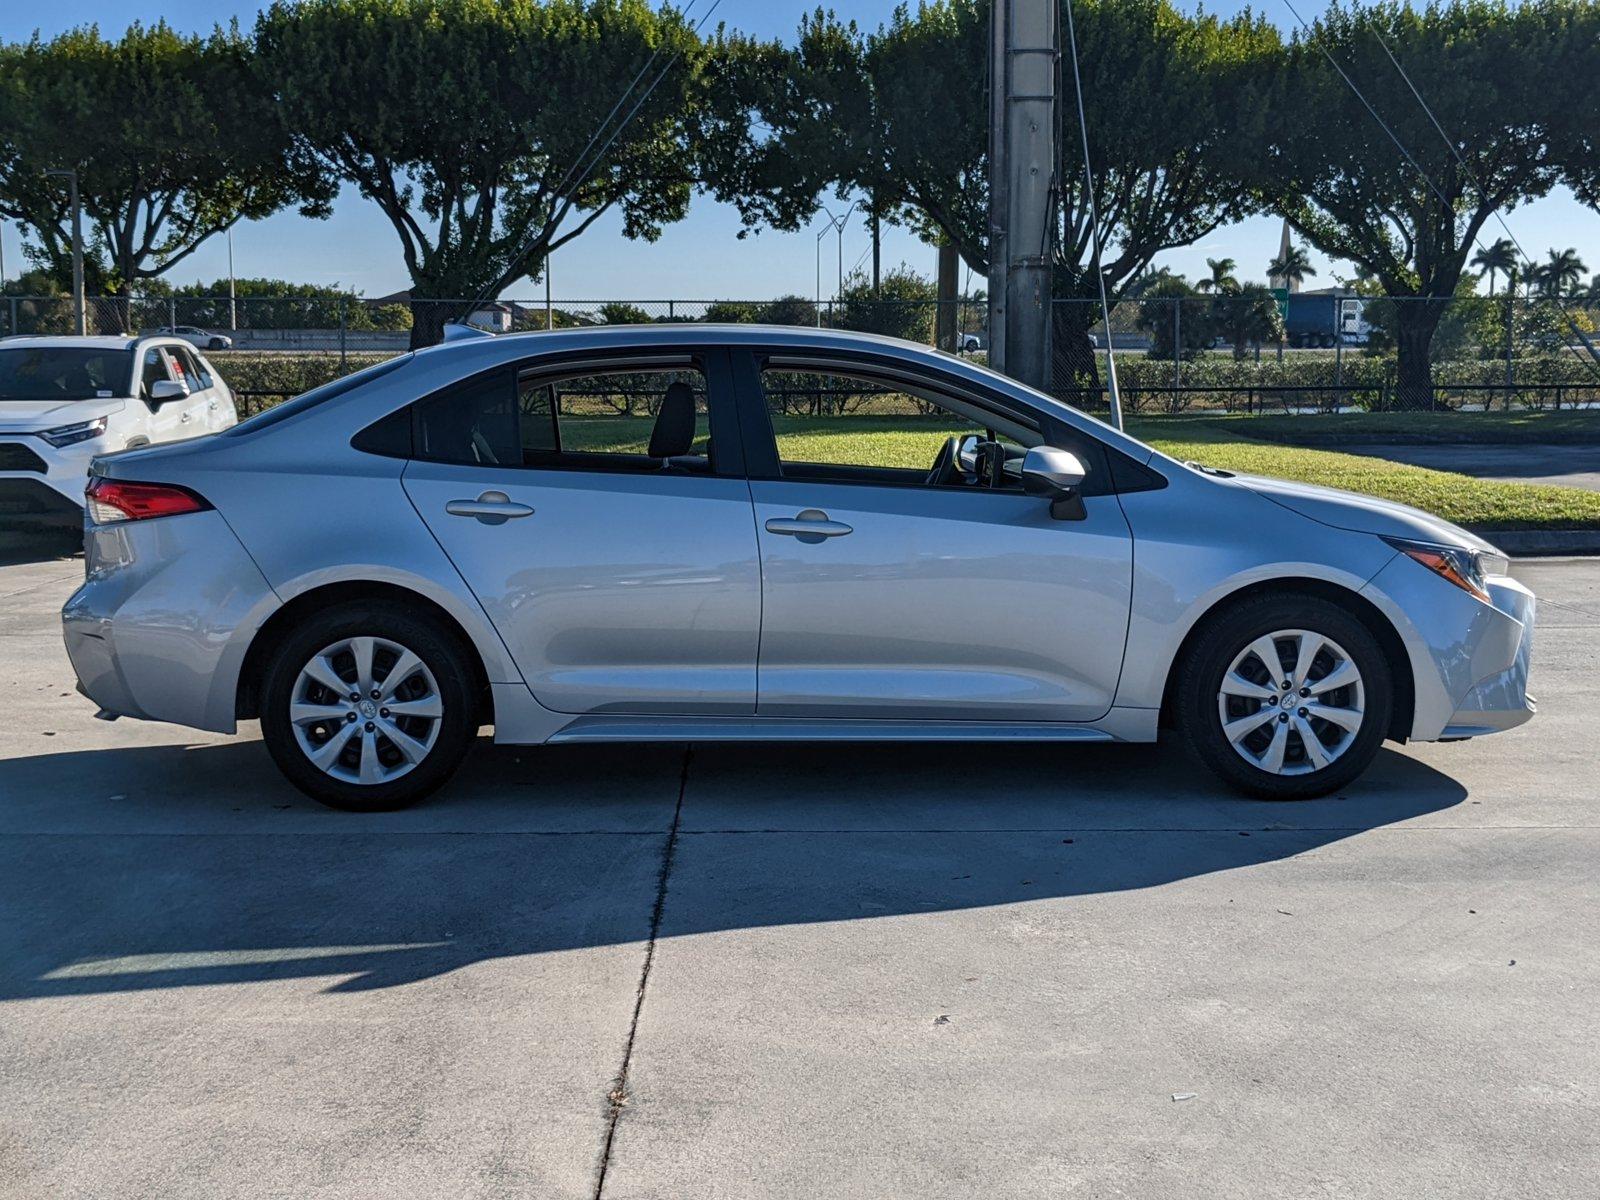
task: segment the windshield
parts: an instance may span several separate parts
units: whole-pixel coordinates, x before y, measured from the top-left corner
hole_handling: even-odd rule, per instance
[[[126,396],[133,369],[133,352],[123,349],[31,346],[0,349],[0,402],[39,401],[72,401]]]

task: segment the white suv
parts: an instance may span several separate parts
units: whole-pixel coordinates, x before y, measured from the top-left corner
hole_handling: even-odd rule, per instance
[[[0,340],[0,528],[29,524],[81,522],[88,465],[94,456],[126,448],[194,437],[231,427],[237,419],[231,390],[210,363],[191,345],[174,337],[24,337]]]

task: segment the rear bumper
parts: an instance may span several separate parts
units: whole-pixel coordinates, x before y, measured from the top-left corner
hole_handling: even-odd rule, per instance
[[[279,601],[220,514],[208,511],[150,520],[89,527],[86,536],[87,579],[62,609],[64,641],[82,692],[102,708],[115,714],[170,722],[216,732],[234,731],[238,677],[251,637]]]

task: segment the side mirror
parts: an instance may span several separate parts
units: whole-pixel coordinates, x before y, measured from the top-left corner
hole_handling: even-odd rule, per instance
[[[1049,497],[1051,501],[1051,517],[1061,520],[1081,520],[1087,515],[1078,491],[1087,473],[1080,459],[1073,452],[1050,446],[1038,446],[1027,450],[1022,463],[1022,480],[1025,491],[1030,494]]]
[[[976,474],[979,468],[977,449],[980,439],[974,434],[969,434],[960,438],[956,453],[956,462],[960,469],[969,476]]]
[[[189,398],[190,390],[184,382],[172,380],[160,380],[151,385],[149,403],[152,409],[157,409],[172,401]]]

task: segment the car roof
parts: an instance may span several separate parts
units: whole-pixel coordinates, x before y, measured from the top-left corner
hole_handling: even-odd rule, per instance
[[[0,348],[20,343],[25,343],[32,346],[43,346],[61,348],[112,349],[131,350],[143,339],[130,335],[98,335],[78,336],[56,335],[17,335],[0,340]]]

